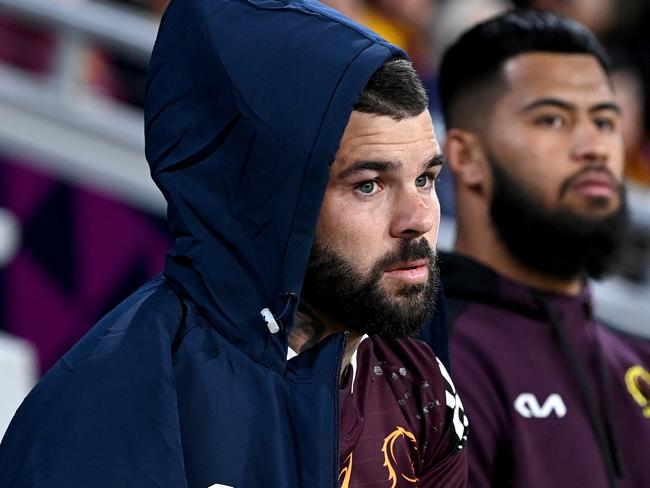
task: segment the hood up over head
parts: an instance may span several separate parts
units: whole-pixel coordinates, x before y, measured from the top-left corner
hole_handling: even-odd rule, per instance
[[[146,153],[153,178],[168,202],[168,216],[175,245],[168,256],[165,273],[180,292],[194,301],[208,321],[223,336],[258,361],[280,370],[286,363],[287,336],[295,311],[330,168],[351,112],[370,76],[387,60],[405,53],[319,2],[303,0],[173,0],[163,19],[151,60],[145,117]]]

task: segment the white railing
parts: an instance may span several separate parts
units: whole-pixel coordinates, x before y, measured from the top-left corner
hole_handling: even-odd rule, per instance
[[[0,64],[0,149],[27,157],[32,164],[46,166],[49,171],[73,181],[87,184],[114,195],[148,211],[163,215],[165,207],[162,197],[151,181],[144,155],[143,117],[141,110],[91,94],[77,79],[79,70],[73,68],[89,45],[100,44],[112,50],[117,50],[145,66],[155,39],[158,20],[134,12],[84,0],[67,1],[45,0],[0,0],[0,15],[42,25],[57,35],[55,69],[45,78],[33,76],[6,65]]]
[[[67,35],[98,42],[105,46],[121,51],[128,56],[147,61],[156,36],[157,19],[122,8],[86,0],[0,0],[0,12],[5,13],[12,17],[43,25]]]

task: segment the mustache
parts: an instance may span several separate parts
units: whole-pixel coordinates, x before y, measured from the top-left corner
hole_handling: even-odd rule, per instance
[[[589,165],[583,168],[562,182],[559,189],[559,196],[562,197],[567,193],[569,189],[575,182],[578,179],[584,175],[591,172],[600,173],[606,175],[612,185],[613,186],[618,189],[619,193],[621,192],[622,182],[617,179],[609,168],[608,168],[599,164],[597,165]]]
[[[377,262],[373,267],[373,274],[378,274],[400,263],[424,259],[428,259],[430,267],[434,265],[436,260],[436,255],[435,251],[430,245],[426,238],[422,237],[419,241],[409,240],[404,240],[400,241],[400,246],[397,250],[386,255]]]

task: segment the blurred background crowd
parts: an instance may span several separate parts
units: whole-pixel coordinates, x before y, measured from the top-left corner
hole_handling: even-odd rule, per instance
[[[165,203],[149,178],[144,153],[142,118],[148,58],[167,0],[0,0],[0,392],[0,436],[17,405],[33,383],[104,314],[145,281],[162,270],[164,257],[170,243],[164,219]],[[328,4],[407,50],[431,94],[431,109],[439,139],[443,140],[445,131],[436,96],[437,68],[443,50],[468,26],[514,6],[553,10],[577,19],[595,32],[607,47],[615,68],[613,82],[624,112],[624,134],[627,150],[627,185],[633,223],[625,255],[616,276],[594,285],[601,318],[610,324],[650,337],[650,96],[650,29],[650,2],[645,0],[519,0],[326,0]],[[453,191],[449,174],[444,172],[438,190],[444,216],[440,244],[447,248],[453,243],[454,221]]]

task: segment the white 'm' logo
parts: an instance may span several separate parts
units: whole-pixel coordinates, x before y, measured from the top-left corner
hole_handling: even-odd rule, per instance
[[[519,414],[525,418],[529,418],[533,417],[538,418],[548,418],[553,411],[559,419],[565,416],[567,412],[567,408],[559,394],[550,394],[541,407],[536,397],[531,393],[521,393],[516,399],[514,403],[514,407]]]

